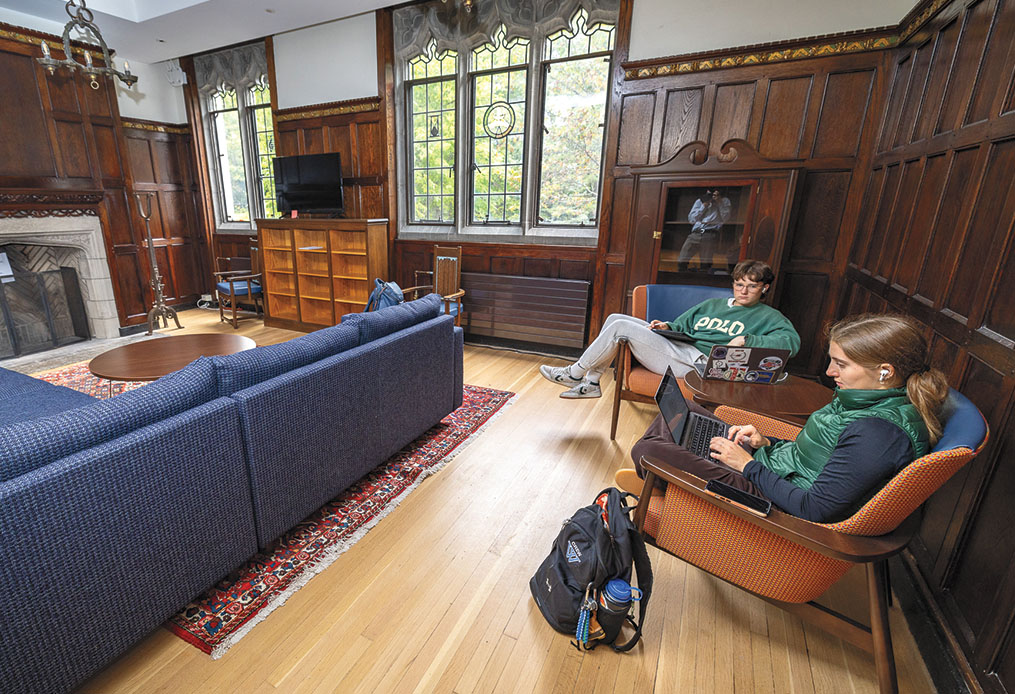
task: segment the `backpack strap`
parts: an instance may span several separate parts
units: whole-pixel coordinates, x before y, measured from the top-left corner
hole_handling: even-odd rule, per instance
[[[628,530],[631,541],[632,552],[637,578],[638,587],[642,594],[639,606],[639,618],[636,623],[629,615],[626,620],[635,627],[635,632],[627,643],[621,646],[611,644],[616,652],[625,652],[630,650],[637,644],[640,639],[646,615],[647,607],[652,592],[653,578],[650,560],[647,553],[644,540],[640,533],[633,526]]]

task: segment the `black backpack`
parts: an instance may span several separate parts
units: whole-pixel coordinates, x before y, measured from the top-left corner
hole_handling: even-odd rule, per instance
[[[530,590],[543,616],[555,630],[576,635],[584,602],[588,599],[598,600],[600,592],[610,579],[622,579],[632,584],[632,564],[636,570],[638,587],[642,595],[637,623],[629,614],[626,619],[635,629],[635,633],[627,643],[621,646],[611,643],[615,651],[624,652],[634,647],[640,638],[652,586],[652,572],[644,541],[629,516],[634,507],[625,504],[628,497],[637,500],[635,495],[609,487],[598,494],[594,503],[580,509],[564,523],[548,555],[530,580]],[[601,641],[581,643],[588,650],[595,648]],[[576,641],[581,642],[583,637],[577,636]]]

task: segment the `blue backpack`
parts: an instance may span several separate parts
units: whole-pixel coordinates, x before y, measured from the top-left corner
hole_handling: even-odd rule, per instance
[[[379,278],[375,280],[375,289],[371,292],[366,306],[364,312],[372,311],[387,307],[396,305],[404,302],[403,292],[397,283],[393,282],[385,282]]]

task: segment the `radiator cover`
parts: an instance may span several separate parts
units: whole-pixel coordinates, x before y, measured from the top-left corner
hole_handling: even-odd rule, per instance
[[[582,349],[585,342],[590,282],[582,280],[573,280],[461,272],[461,286],[466,292],[463,302],[462,325],[467,335],[479,335],[510,340]]]

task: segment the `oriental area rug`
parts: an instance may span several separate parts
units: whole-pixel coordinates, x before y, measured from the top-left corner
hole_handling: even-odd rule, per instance
[[[267,551],[255,555],[244,565],[197,598],[166,623],[169,630],[214,658],[219,657],[300,588],[331,564],[391,511],[428,476],[440,470],[488,425],[510,401],[514,393],[465,384],[463,405],[359,481],[288,532]],[[109,382],[92,376],[85,362],[32,375],[38,378],[101,398],[109,397]],[[135,383],[114,383],[113,395],[145,385]]]

